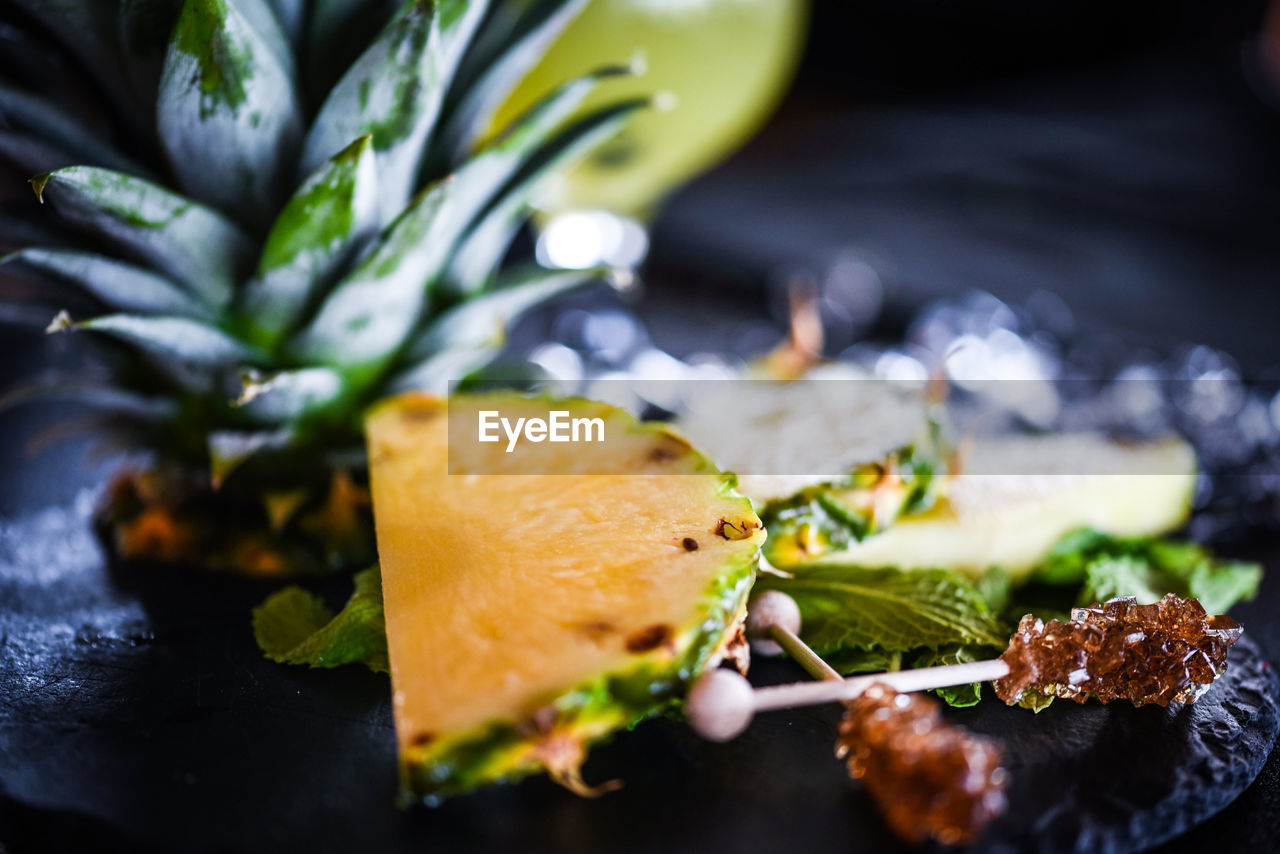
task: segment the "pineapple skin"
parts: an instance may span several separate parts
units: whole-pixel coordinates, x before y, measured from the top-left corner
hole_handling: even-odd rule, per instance
[[[761,518],[769,532],[763,556],[775,568],[788,568],[837,553],[866,538],[888,529],[900,518],[926,511],[935,505],[945,481],[945,466],[935,445],[909,445],[889,455],[884,461],[861,466],[842,481],[808,487],[788,498],[770,502],[761,510]]]
[[[975,508],[971,487],[968,500],[962,500],[963,465],[957,474],[935,478],[936,499],[902,514],[898,523],[864,539],[829,539],[821,527],[807,550],[772,523],[765,551],[771,565],[801,576],[808,566],[826,565],[909,570],[947,568],[976,579],[995,566],[1007,571],[1016,584],[1028,579],[1058,541],[1070,531],[1085,527],[1122,537],[1163,536],[1183,526],[1192,514],[1197,478],[1195,453],[1183,440],[1171,439],[1140,446],[1140,453],[1161,462],[1147,465],[1162,473],[1101,475],[1054,493],[1029,496],[991,508]]]

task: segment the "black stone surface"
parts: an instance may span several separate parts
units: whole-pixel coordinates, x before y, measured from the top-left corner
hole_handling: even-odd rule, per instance
[[[255,650],[246,617],[265,589],[245,582],[180,573],[109,572],[86,522],[94,492],[84,488],[69,502],[0,522],[0,840],[11,850],[351,851],[710,851],[883,850],[896,848],[868,800],[831,754],[839,708],[829,707],[763,715],[741,739],[724,746],[699,741],[677,720],[650,721],[592,755],[587,780],[624,779],[623,791],[591,802],[537,779],[452,800],[439,809],[400,813],[391,806],[395,783],[394,749],[387,680],[356,668],[313,672],[266,663]],[[1159,843],[1221,809],[1249,785],[1267,757],[1278,729],[1276,674],[1248,638],[1233,651],[1228,673],[1195,706],[1167,709],[1058,703],[1038,716],[993,702],[952,713],[956,720],[1002,741],[1012,770],[1011,808],[983,840],[987,851],[1133,851]],[[760,681],[799,679],[800,672],[786,662],[762,662],[755,674]]]
[[[271,666],[254,649],[246,615],[267,590],[223,579],[111,575],[83,522],[102,472],[75,446],[28,460],[22,441],[56,413],[43,409],[4,414],[0,429],[0,845],[9,851],[553,851],[772,852],[901,850],[831,754],[837,708],[763,715],[742,739],[721,747],[698,742],[678,721],[652,720],[593,754],[587,779],[625,778],[623,792],[584,802],[539,779],[458,799],[437,810],[400,814],[393,809],[394,759],[386,680],[355,669],[315,673]],[[1080,319],[1165,351],[1191,342],[1229,349],[1246,375],[1274,377],[1280,358],[1276,343],[1280,113],[1250,90],[1238,47],[1207,57],[1136,56],[985,87],[954,88],[948,73],[938,93],[885,107],[857,104],[833,117],[821,104],[794,103],[745,154],[681,192],[654,233],[654,269],[643,310],[656,344],[677,353],[765,347],[780,330],[756,328],[776,300],[762,287],[796,266],[820,276],[832,259],[852,255],[874,268],[884,292],[877,330],[895,339],[922,302],[979,288],[1018,302],[1044,289],[1060,295]],[[1003,740],[1015,765],[1011,810],[985,841],[990,848],[1118,851],[1153,845],[1165,852],[1273,851],[1280,828],[1280,755],[1268,748],[1275,731],[1275,678],[1248,643],[1234,654],[1232,671],[1199,704],[1182,712],[1059,704],[1038,717],[989,703],[955,718]],[[1280,546],[1273,535],[1223,547],[1228,555],[1263,560],[1271,571],[1258,599],[1233,611],[1263,648],[1280,653]],[[74,343],[0,325],[0,387],[65,355]],[[764,662],[754,675],[763,682],[800,678],[786,663]],[[835,68],[849,63],[848,34],[833,28]],[[830,339],[836,352],[852,341],[857,324]],[[973,46],[947,28],[945,42],[968,53]],[[1112,29],[1087,20],[1088,34]]]

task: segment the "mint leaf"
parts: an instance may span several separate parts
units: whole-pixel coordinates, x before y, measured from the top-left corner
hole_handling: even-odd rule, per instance
[[[993,646],[967,645],[950,645],[936,649],[923,651],[912,660],[911,668],[942,666],[985,660],[999,656],[1003,649]],[[933,693],[953,707],[966,707],[975,705],[981,700],[981,683],[971,683],[970,684],[938,689]]]
[[[1093,529],[1081,528],[1064,535],[1053,547],[1043,563],[1033,573],[1034,580],[1047,584],[1058,585],[1077,585],[1084,582],[1086,565],[1089,559],[1107,547],[1120,541]]]
[[[1048,560],[1034,575],[1035,581],[1052,584],[1082,584],[1076,603],[1084,605],[1121,596],[1133,596],[1141,603],[1156,602],[1167,593],[1197,598],[1208,613],[1224,613],[1239,600],[1254,598],[1261,579],[1262,568],[1254,563],[1217,560],[1211,552],[1195,543],[1144,538],[1117,538],[1086,529],[1068,535],[1054,548]]]
[[[1008,635],[995,617],[984,594],[963,576],[947,570],[923,570],[871,569],[829,564],[798,568],[791,579],[761,578],[758,584],[788,592],[801,608],[803,638],[842,674],[899,670],[905,665],[915,667],[975,660],[1000,654]],[[980,697],[976,684],[938,691],[940,697],[954,706],[974,705]],[[996,572],[989,578],[988,593],[994,599],[1007,598],[1007,574]]]
[[[979,592],[966,578],[948,570],[920,570],[874,569],[836,564],[824,564],[797,568],[793,579],[760,578],[761,587],[779,589],[793,597],[801,609],[804,639],[821,653],[842,649],[876,650],[884,654],[952,644],[977,644],[1003,646],[1008,639]]]
[[[1021,708],[1028,709],[1037,714],[1049,707],[1053,701],[1054,697],[1047,695],[1041,694],[1033,689],[1030,689],[1024,692],[1018,704]]]
[[[1219,562],[1209,561],[1196,566],[1189,575],[1188,586],[1191,594],[1199,599],[1203,607],[1211,614],[1224,613],[1238,601],[1252,599],[1256,596],[1262,576],[1262,568],[1259,564],[1233,561]]]
[[[1010,604],[1013,592],[1012,577],[1008,571],[1000,567],[992,567],[976,580],[975,586],[978,592],[982,597],[993,614],[1002,614]]]
[[[1104,555],[1085,563],[1085,583],[1078,600],[1080,604],[1091,604],[1119,597],[1130,596],[1145,604],[1157,602],[1167,593],[1172,592],[1182,596],[1187,596],[1185,583],[1159,570],[1149,561],[1133,555],[1108,556]]]
[[[824,653],[824,660],[843,675],[862,673],[896,671],[902,669],[903,652],[891,652],[879,647],[870,649],[840,648]]]
[[[375,567],[354,574],[355,590],[343,609],[335,616],[317,596],[297,586],[286,587],[269,597],[253,611],[252,618],[255,637],[259,646],[268,658],[279,663],[325,667],[334,667],[351,663],[363,663],[375,672],[389,672],[380,576],[379,568]]]

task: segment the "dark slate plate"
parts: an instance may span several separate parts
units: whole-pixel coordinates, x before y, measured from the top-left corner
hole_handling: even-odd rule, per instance
[[[805,850],[823,847],[866,852],[896,847],[866,798],[831,755],[837,707],[764,714],[743,737],[726,746],[700,742],[677,720],[650,721],[595,753],[587,768],[587,780],[625,779],[625,789],[596,801],[581,800],[540,779],[456,799],[438,809],[399,814],[391,805],[396,778],[387,680],[355,668],[317,673],[263,662],[253,646],[246,615],[266,589],[248,583],[175,572],[110,573],[86,524],[93,495],[86,491],[71,504],[0,522],[0,840],[12,850],[122,847],[202,851],[241,850],[540,851]],[[1151,847],[1221,809],[1249,785],[1269,754],[1278,729],[1276,674],[1248,638],[1233,651],[1229,673],[1196,705],[1172,710],[1058,703],[1039,716],[990,702],[952,715],[974,729],[1000,738],[1012,767],[1011,808],[983,840],[987,850],[1128,851]],[[755,677],[770,682],[800,677],[787,662],[759,662]]]

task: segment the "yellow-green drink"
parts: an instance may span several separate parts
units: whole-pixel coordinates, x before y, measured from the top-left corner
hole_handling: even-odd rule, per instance
[[[769,114],[790,80],[801,46],[806,18],[806,0],[592,0],[502,106],[493,124],[500,127],[560,82],[601,66],[641,58],[647,72],[603,86],[583,107],[583,111],[628,94],[669,93],[668,104],[633,119],[616,139],[548,188],[538,205],[543,217],[574,210],[606,210],[644,221],[663,194],[740,146]]]

